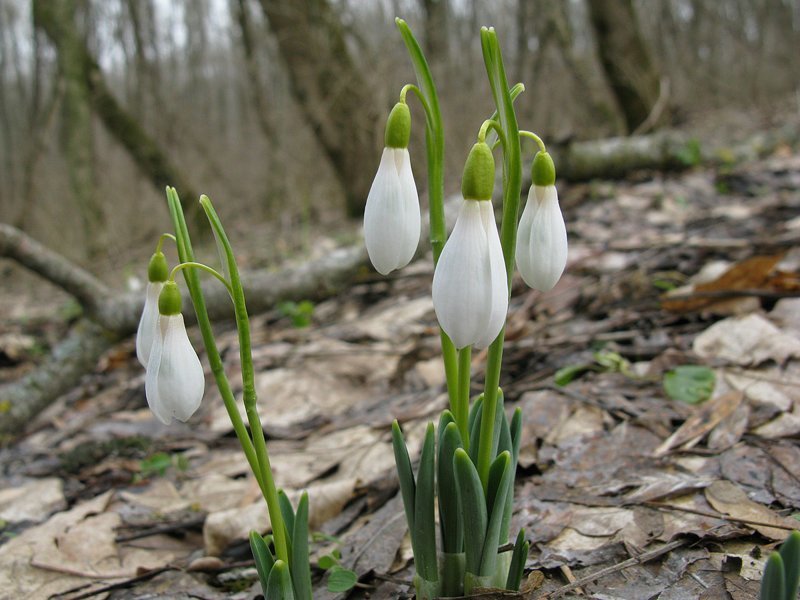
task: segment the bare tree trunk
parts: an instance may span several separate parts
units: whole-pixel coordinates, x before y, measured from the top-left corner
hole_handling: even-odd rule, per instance
[[[588,4],[591,23],[596,39],[600,61],[612,92],[623,115],[628,131],[632,131],[647,119],[659,96],[659,76],[640,31],[633,5],[631,0],[591,0]]]
[[[62,145],[68,168],[71,193],[80,215],[88,257],[97,257],[106,247],[106,221],[102,204],[97,196],[94,173],[92,118],[88,86],[84,76],[81,49],[86,43],[76,25],[77,5],[76,0],[64,0],[50,3],[50,15],[60,23],[60,43],[58,49],[58,64],[64,86],[62,109]]]
[[[75,78],[75,88],[80,80],[93,109],[108,131],[126,150],[143,173],[161,191],[169,184],[177,188],[186,205],[187,216],[199,217],[196,200],[197,196],[183,175],[161,150],[157,143],[147,134],[135,118],[122,107],[108,88],[96,60],[90,53],[84,39],[78,37],[73,21],[64,18],[65,11],[73,0],[33,0],[34,24],[43,30],[56,48],[60,61],[67,61],[71,70],[70,76]]]
[[[425,14],[424,30],[425,34],[425,48],[428,61],[432,64],[442,64],[447,61],[449,52],[448,17],[448,0],[422,0],[422,4]]]
[[[377,109],[367,86],[348,51],[341,24],[327,0],[259,0],[262,8],[277,39],[279,48],[288,70],[293,93],[336,172],[345,191],[347,213],[354,217],[362,215],[374,173],[368,165],[376,165],[378,155],[377,130]]]

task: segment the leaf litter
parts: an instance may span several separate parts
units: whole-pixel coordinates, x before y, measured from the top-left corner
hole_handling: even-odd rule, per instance
[[[800,508],[800,447],[800,304],[798,278],[800,231],[800,197],[792,174],[800,171],[800,157],[794,154],[726,168],[725,173],[702,167],[680,175],[651,174],[615,184],[593,183],[565,187],[563,197],[571,243],[568,275],[547,295],[513,286],[502,384],[509,408],[522,407],[524,418],[514,517],[532,543],[523,598],[555,598],[580,593],[596,598],[754,598],[765,555],[797,525]],[[113,349],[114,357],[32,423],[25,437],[0,452],[0,596],[12,598],[144,597],[166,592],[207,597],[253,598],[260,592],[245,538],[253,525],[267,531],[269,520],[216,392],[209,388],[199,413],[185,426],[161,427],[150,416],[130,339]],[[417,455],[425,425],[446,405],[435,321],[429,296],[430,262],[421,260],[397,278],[365,277],[346,294],[309,309],[310,326],[298,328],[279,310],[252,318],[258,390],[275,476],[291,497],[310,491],[312,529],[326,533],[313,545],[318,557],[338,547],[344,566],[355,570],[364,586],[349,593],[325,592],[326,574],[315,569],[316,598],[403,598],[412,572],[390,449],[390,420],[400,418],[413,456]],[[241,393],[235,330],[221,322],[219,342],[236,393]],[[25,353],[15,350],[29,333],[16,325],[3,333],[3,352],[16,357],[12,369],[25,370]],[[697,380],[672,380],[672,398],[663,387],[686,364],[701,370]],[[715,184],[720,178],[737,183],[721,196]],[[473,393],[479,393],[480,359],[476,357]],[[556,384],[555,374],[572,364],[577,367]]]

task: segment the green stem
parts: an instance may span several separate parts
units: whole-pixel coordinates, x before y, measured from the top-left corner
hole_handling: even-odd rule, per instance
[[[535,141],[542,152],[546,152],[546,147],[543,141],[539,136],[532,132],[525,130],[520,130],[519,133],[520,137],[526,137]]]
[[[163,243],[165,239],[169,239],[177,243],[176,237],[169,233],[163,233],[159,238],[156,249],[156,253],[160,252],[162,251]]]
[[[436,88],[428,64],[418,43],[406,22],[398,18],[396,23],[408,51],[420,87],[407,88],[418,94],[422,102],[426,117],[426,151],[429,198],[430,236],[434,265],[437,263],[446,240],[446,228],[444,206],[444,131]],[[444,331],[440,329],[440,336],[448,393],[451,409],[455,408],[457,401],[458,369],[456,348]]]
[[[170,273],[168,280],[173,282],[176,274],[180,271],[186,268],[195,268],[206,272],[217,278],[226,288],[231,295],[233,293],[230,285],[223,275],[222,275],[214,269],[204,264],[195,262],[182,262],[174,267]]]
[[[189,290],[211,369],[236,435],[250,467],[263,493],[265,489],[263,479],[259,471],[256,454],[248,432],[242,420],[216,344],[197,273],[191,269],[184,272],[185,279]],[[188,231],[178,195],[175,189],[168,187],[167,192],[168,205],[177,236],[176,244],[180,261],[193,262],[194,256]]]
[[[263,430],[257,408],[249,322],[243,290],[236,261],[228,238],[209,198],[203,194],[199,200],[224,250],[227,261],[239,339],[241,369],[243,380],[243,401],[249,424],[258,464],[266,490],[265,499],[268,507],[277,557],[291,567],[286,536],[287,532],[280,509],[277,490],[272,473]]]
[[[504,164],[503,214],[500,236],[508,279],[509,293],[514,269],[514,256],[522,177],[520,139],[519,130],[513,106],[513,98],[509,90],[500,48],[494,29],[481,28],[481,39],[483,54],[490,85],[497,109],[497,118],[505,134],[503,158]],[[480,429],[478,457],[478,471],[485,491],[487,487],[489,470],[493,458],[492,453],[496,404],[500,376],[505,328],[489,347],[485,380],[484,399]]]
[[[452,411],[456,421],[465,451],[469,451],[469,429],[468,425],[470,392],[471,370],[471,346],[468,346],[458,351],[458,386],[457,411]]]

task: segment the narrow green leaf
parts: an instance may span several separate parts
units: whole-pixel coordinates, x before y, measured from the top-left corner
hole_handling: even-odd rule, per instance
[[[785,596],[786,600],[797,600],[798,583],[800,582],[800,532],[794,530],[787,538],[782,545],[779,552],[783,562],[785,574]]]
[[[414,521],[415,507],[416,485],[408,452],[398,421],[394,420],[392,424],[392,442],[399,481],[407,522],[411,536],[412,546],[415,546],[415,528]]]
[[[447,554],[457,554],[463,552],[463,518],[458,506],[456,482],[453,467],[453,458],[456,450],[463,447],[457,425],[451,421],[445,428],[439,441],[438,458],[438,474],[437,478],[439,513],[443,552]]]
[[[334,566],[330,571],[328,578],[327,587],[328,591],[335,593],[343,593],[353,588],[359,580],[356,573],[348,569],[343,568],[339,566]]]
[[[269,575],[274,563],[274,559],[263,537],[257,531],[253,530],[249,533],[249,538],[251,550],[262,587],[262,591],[266,590],[268,585]]]
[[[470,412],[468,423],[470,432],[470,436],[469,455],[473,462],[477,464],[477,460],[480,443],[480,433],[484,400],[484,395],[480,394],[474,403]]]
[[[292,562],[291,567],[291,576],[295,593],[298,600],[312,600],[312,593],[308,538],[308,524],[309,502],[307,492],[303,492],[299,501],[297,510],[294,516],[294,524],[291,539]]]
[[[288,564],[281,560],[276,560],[270,573],[267,586],[264,592],[264,596],[270,600],[295,600]]]
[[[514,591],[518,591],[520,586],[529,550],[530,543],[525,540],[524,533],[524,529],[521,528],[516,539],[512,555],[511,565],[510,566],[506,583],[506,589]]]
[[[569,365],[560,369],[555,373],[554,378],[556,385],[561,386],[565,386],[582,374],[592,368],[592,366],[587,364],[576,364],[572,365]]]
[[[292,550],[291,546],[292,540],[292,535],[295,523],[295,515],[294,510],[288,497],[283,490],[278,490],[278,502],[286,533],[287,543],[287,550],[290,557],[292,556]]]
[[[458,492],[458,499],[460,510],[463,516],[465,554],[466,558],[466,571],[478,575],[480,570],[481,556],[485,540],[487,521],[488,520],[485,499],[481,482],[476,468],[469,456],[463,449],[457,449],[454,454],[454,469]]]
[[[495,460],[490,467],[488,482],[487,510],[489,517],[486,530],[486,534],[482,554],[480,575],[489,575],[494,573],[497,560],[498,548],[501,542],[505,542],[505,538],[501,541],[503,521],[506,505],[506,498],[509,491],[509,483],[512,477],[511,457],[509,452],[503,452]]]
[[[433,423],[428,423],[422,449],[416,484],[415,508],[414,519],[415,535],[418,541],[415,551],[415,564],[417,572],[426,580],[433,581],[438,580],[438,564],[436,546],[436,532],[434,503],[435,491],[435,431]]]
[[[760,600],[784,600],[786,597],[785,584],[785,575],[783,561],[778,552],[774,552],[768,557],[763,575],[760,590]]]
[[[715,387],[716,377],[714,371],[707,367],[699,365],[682,365],[666,373],[663,378],[664,390],[671,399],[680,401],[689,404],[700,404],[710,397]]]

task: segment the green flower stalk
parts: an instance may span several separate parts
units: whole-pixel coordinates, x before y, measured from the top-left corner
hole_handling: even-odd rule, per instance
[[[443,201],[443,167],[444,139],[435,86],[422,51],[406,23],[396,20],[416,73],[419,86],[407,85],[400,94],[403,102],[407,91],[417,94],[426,112],[426,146],[428,163],[431,235],[434,262],[433,303],[441,328],[442,348],[450,406],[440,417],[436,435],[432,423],[428,427],[416,476],[398,422],[393,425],[392,441],[415,560],[414,583],[418,599],[469,594],[477,587],[519,588],[529,547],[521,531],[510,552],[498,553],[507,540],[513,505],[513,487],[521,436],[521,414],[518,409],[509,423],[503,407],[503,396],[498,386],[506,315],[514,262],[521,179],[520,135],[512,102],[524,88],[519,84],[509,89],[495,32],[484,28],[481,33],[482,48],[497,110],[480,128],[477,142],[468,155],[462,179],[462,203],[453,234],[446,240]],[[489,134],[496,135],[503,154],[503,222],[498,235],[492,204],[495,170],[492,146],[486,141]],[[470,405],[472,346],[489,347],[485,391]],[[430,525],[436,496],[438,501],[441,553]]]
[[[274,481],[263,430],[257,408],[249,324],[243,289],[232,247],[211,201],[205,195],[199,200],[214,232],[223,262],[224,275],[205,265],[195,262],[190,237],[179,199],[174,188],[167,188],[168,205],[176,233],[175,239],[181,263],[170,273],[159,298],[160,318],[180,318],[180,296],[174,278],[178,271],[183,271],[213,374],[235,432],[267,505],[273,534],[266,539],[253,530],[250,535],[250,544],[266,598],[281,600],[312,600],[308,546],[308,497],[304,493],[295,512],[288,499],[279,492]],[[242,420],[216,344],[199,282],[198,271],[208,272],[221,281],[231,296],[239,336],[240,358],[244,386],[243,401],[250,431]],[[159,267],[153,271],[160,277],[163,270]],[[148,365],[148,389],[150,377]],[[151,354],[156,352],[155,343]],[[151,355],[149,363],[155,360]]]

